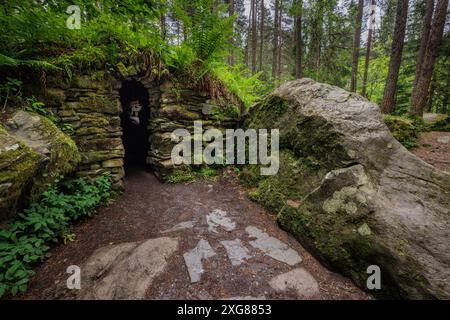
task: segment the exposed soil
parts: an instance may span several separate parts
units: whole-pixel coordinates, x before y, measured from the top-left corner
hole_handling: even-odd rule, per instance
[[[441,170],[449,172],[450,168],[450,132],[423,132],[418,141],[416,148],[412,150],[412,153],[423,159],[423,160]]]
[[[168,236],[179,240],[179,251],[169,258],[166,270],[156,278],[146,292],[146,299],[217,299],[239,297],[263,297],[267,299],[301,299],[305,297],[292,290],[276,291],[268,283],[275,277],[295,268],[265,255],[248,245],[251,240],[244,229],[249,226],[254,226],[283,242],[299,253],[303,260],[298,266],[309,272],[318,283],[319,291],[308,299],[371,299],[369,295],[359,289],[349,280],[326,269],[291,236],[276,225],[275,218],[258,205],[247,199],[245,190],[239,186],[235,178],[230,175],[213,180],[177,185],[162,184],[149,172],[140,170],[130,171],[125,180],[125,193],[109,207],[100,208],[96,215],[77,224],[73,229],[77,241],[55,247],[50,258],[37,268],[29,290],[21,299],[63,299],[72,298],[74,294],[64,288],[67,277],[66,268],[70,265],[82,266],[96,249],[113,244],[118,244]],[[204,272],[199,282],[192,283],[182,254],[195,248],[200,239],[206,239],[217,254],[213,257],[203,261]],[[219,241],[235,239],[239,238],[252,253],[250,258],[239,266],[232,266],[225,250]],[[205,216],[217,209],[224,210],[237,225],[232,233],[221,229],[218,233],[210,232]],[[162,232],[184,221],[195,221],[195,227],[167,233]]]

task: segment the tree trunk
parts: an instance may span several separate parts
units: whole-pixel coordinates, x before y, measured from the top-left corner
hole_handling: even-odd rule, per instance
[[[264,38],[264,20],[265,8],[265,4],[264,0],[260,0],[261,2],[261,6],[260,10],[261,10],[260,30],[260,39],[259,58],[259,71],[263,71],[263,58]]]
[[[395,104],[395,98],[400,67],[402,58],[408,12],[408,0],[398,0],[396,17],[392,43],[391,56],[387,80],[381,107],[382,112],[387,114],[393,111]]]
[[[228,59],[229,61],[230,66],[234,66],[235,62],[234,49],[235,42],[234,39],[234,35],[232,37],[231,36],[230,42],[231,46],[232,46],[230,54]],[[234,7],[234,0],[228,0],[228,6],[229,4],[228,11],[230,17],[234,15],[235,12]],[[234,28],[234,24],[233,27],[233,34],[234,34]]]
[[[279,10],[279,1],[281,0],[275,0],[275,7],[274,28],[273,46],[272,51],[272,76],[274,79],[276,78],[278,73],[277,68],[278,64],[277,62],[278,60],[277,56],[278,52],[278,33],[279,29],[278,25],[279,19],[278,20]]]
[[[367,91],[368,71],[370,62],[370,58],[372,41],[374,22],[375,16],[375,12],[376,0],[372,0],[371,3],[371,13],[369,19],[369,28],[367,42],[366,54],[365,61],[365,68],[364,73],[362,90],[361,95],[365,97],[367,96]]]
[[[411,106],[411,112],[413,115],[422,117],[424,108],[427,100],[427,96],[434,67],[434,64],[438,48],[441,42],[443,34],[447,12],[447,9],[449,0],[438,0],[432,26],[430,32],[430,37],[425,52],[421,69],[418,76],[415,86],[412,93]]]
[[[167,33],[166,24],[166,17],[165,13],[161,13],[160,16],[160,20],[161,36],[164,41],[166,38]]]
[[[297,79],[300,79],[302,76],[302,11],[303,1],[301,0],[296,0],[296,6],[295,11],[296,9],[295,24],[295,39],[296,43],[295,48],[295,54],[296,58],[295,63],[295,74]]]
[[[350,91],[356,92],[357,86],[358,67],[360,51],[361,35],[362,20],[364,5],[364,0],[359,0],[358,5],[358,11],[356,21],[356,25],[354,38],[353,51],[352,71],[351,80],[351,84]]]
[[[249,17],[248,21],[247,36],[245,49],[244,54],[244,62],[247,67],[249,66],[249,57],[250,43],[251,31],[252,19],[252,15],[253,11],[250,9]]]
[[[278,47],[277,62],[277,79],[280,79],[282,71],[282,51],[283,41],[282,26],[282,22],[283,10],[282,1],[280,1],[279,13],[278,18],[278,29],[279,27],[278,34],[278,44],[277,49]]]
[[[430,87],[429,93],[427,101],[426,110],[426,112],[430,112],[432,109],[434,101],[434,95],[436,90],[436,86],[435,77],[433,77],[431,82]]]
[[[253,13],[252,16],[252,74],[255,74],[257,70],[257,15],[256,4],[256,0],[252,0],[251,3],[252,8],[251,9]]]
[[[434,9],[434,5],[435,1],[433,0],[427,0],[426,12],[425,15],[422,29],[421,42],[420,48],[419,50],[417,62],[414,82],[413,86],[415,88],[419,73],[420,74],[427,45],[429,40],[432,20],[433,16]]]

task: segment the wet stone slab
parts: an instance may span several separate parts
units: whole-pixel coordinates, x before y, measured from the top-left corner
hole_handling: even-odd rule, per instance
[[[221,241],[221,244],[225,247],[228,256],[232,265],[234,266],[238,266],[242,264],[246,259],[250,258],[249,251],[246,247],[244,247],[239,239],[237,239],[233,240]]]
[[[218,233],[217,228],[221,227],[227,231],[228,232],[229,232],[233,231],[236,227],[236,223],[231,220],[231,219],[227,217],[227,212],[219,209],[216,209],[212,211],[212,212],[208,214],[206,218],[208,225],[208,230],[211,232]]]
[[[202,263],[202,259],[203,260],[207,259],[216,255],[215,251],[213,249],[210,245],[208,241],[201,239],[195,248],[188,252],[183,255],[189,274],[192,283],[199,282],[204,271]]]
[[[294,250],[284,243],[278,239],[271,236],[257,228],[253,226],[246,227],[246,231],[251,238],[256,238],[256,240],[250,241],[250,245],[262,251],[266,255],[272,258],[285,263],[289,265],[293,266],[302,262],[302,257]]]

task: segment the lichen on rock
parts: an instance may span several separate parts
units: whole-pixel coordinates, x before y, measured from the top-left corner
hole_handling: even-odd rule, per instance
[[[442,279],[450,279],[449,232],[450,176],[430,166],[407,151],[390,133],[384,122],[378,107],[360,96],[335,87],[315,82],[309,79],[302,79],[284,84],[265,100],[256,105],[250,113],[246,123],[247,128],[280,129],[280,170],[276,176],[260,177],[255,167],[249,166],[242,170],[241,176],[252,189],[251,197],[276,214],[279,224],[294,235],[316,255],[340,272],[350,277],[363,288],[366,288],[367,269],[371,264],[380,266],[382,273],[382,289],[373,292],[376,296],[395,298],[450,298],[450,284]]]

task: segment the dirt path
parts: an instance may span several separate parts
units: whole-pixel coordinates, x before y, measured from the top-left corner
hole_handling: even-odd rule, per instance
[[[81,298],[99,298],[194,299],[250,298],[269,299],[369,299],[370,297],[352,284],[349,280],[327,270],[302,247],[296,240],[278,227],[273,217],[260,207],[248,200],[234,178],[219,178],[215,181],[205,181],[184,185],[161,184],[152,174],[144,171],[136,171],[128,174],[125,183],[126,192],[111,206],[100,209],[96,215],[74,226],[77,241],[53,248],[51,257],[39,267],[27,294],[21,297],[25,299]],[[77,291],[65,289],[68,265],[81,265],[82,295]],[[154,239],[158,239],[157,249],[144,249],[155,245]],[[93,275],[82,275],[88,268]],[[145,251],[152,250],[156,252],[154,256]]]
[[[423,160],[441,170],[445,171],[450,172],[450,132],[425,132],[420,135],[416,148],[412,150],[412,153],[423,159]]]

